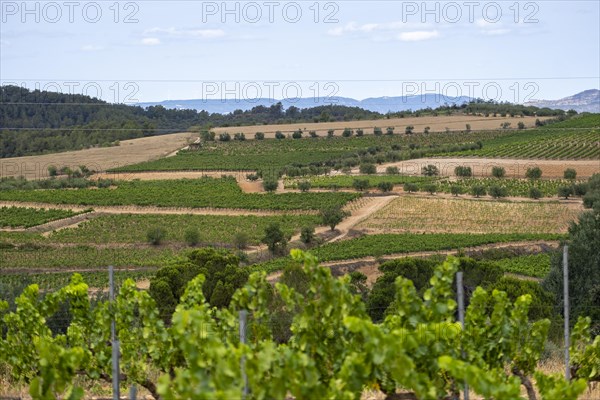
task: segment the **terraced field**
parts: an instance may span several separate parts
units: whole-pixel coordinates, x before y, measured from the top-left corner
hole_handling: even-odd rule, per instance
[[[0,228],[26,228],[46,223],[51,221],[74,216],[79,213],[70,210],[54,209],[42,209],[18,207],[0,207]]]
[[[404,196],[400,196],[375,213],[357,225],[355,229],[363,229],[370,233],[395,232],[430,233],[476,233],[480,234],[515,233],[566,233],[569,224],[574,221],[582,210],[581,206],[576,206],[554,203],[480,201],[464,199],[433,198]]]

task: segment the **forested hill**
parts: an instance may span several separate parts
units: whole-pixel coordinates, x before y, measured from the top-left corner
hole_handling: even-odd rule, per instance
[[[0,158],[4,158],[81,149],[97,146],[112,146],[123,140],[183,131],[193,128],[206,129],[217,126],[234,126],[282,123],[343,121],[377,119],[389,117],[447,114],[469,112],[487,113],[554,115],[557,111],[527,107],[506,103],[476,102],[415,111],[406,111],[390,114],[383,114],[354,107],[335,105],[325,105],[302,109],[292,106],[285,109],[281,103],[266,106],[260,105],[245,111],[237,110],[229,114],[221,114],[185,109],[168,109],[162,106],[143,107],[121,104],[114,104],[86,96],[24,89],[16,86],[0,86]]]

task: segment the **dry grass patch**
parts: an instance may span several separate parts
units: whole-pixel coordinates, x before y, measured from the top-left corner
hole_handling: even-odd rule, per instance
[[[409,232],[422,233],[565,233],[570,222],[576,219],[581,210],[579,207],[571,207],[560,203],[480,201],[465,199],[439,198],[420,198],[402,195],[357,225],[356,229],[361,229],[376,233]]]

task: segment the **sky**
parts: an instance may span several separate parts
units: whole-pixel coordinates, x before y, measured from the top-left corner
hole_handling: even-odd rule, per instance
[[[372,97],[440,93],[450,97],[460,95],[521,103],[531,99],[557,99],[588,89],[600,87],[600,1],[467,1],[447,2],[361,1],[159,1],[59,1],[26,2],[1,0],[0,5],[0,83],[71,93],[84,93],[112,102],[132,104],[139,102],[184,99],[213,99],[234,98],[249,102],[258,97],[280,98],[341,96],[362,99]]]

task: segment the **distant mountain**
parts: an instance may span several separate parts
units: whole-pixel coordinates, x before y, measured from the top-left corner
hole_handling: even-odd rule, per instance
[[[578,112],[585,112],[600,113],[600,90],[596,89],[590,89],[571,96],[556,100],[533,100],[525,103],[526,106],[534,106],[542,108],[561,109],[566,111],[572,109]]]
[[[239,109],[246,111],[258,106],[268,107],[280,101],[286,109],[292,105],[301,109],[333,104],[342,106],[357,107],[374,112],[385,113],[411,110],[413,111],[428,108],[435,108],[446,105],[459,105],[475,100],[466,96],[454,97],[447,97],[440,94],[426,94],[424,95],[369,98],[362,100],[344,97],[323,97],[317,98],[283,99],[279,100],[270,98],[265,98],[246,100],[240,100],[228,99],[224,100],[212,99],[166,100],[167,101],[139,103],[138,105],[143,107],[161,105],[169,109],[191,109],[213,113],[227,114]]]

